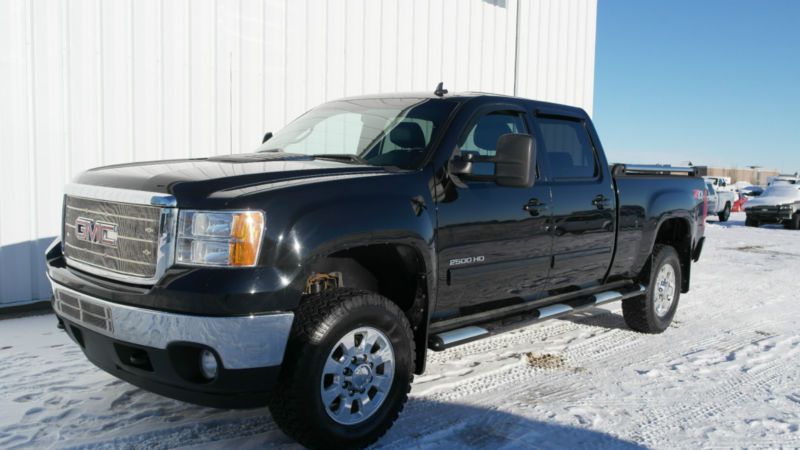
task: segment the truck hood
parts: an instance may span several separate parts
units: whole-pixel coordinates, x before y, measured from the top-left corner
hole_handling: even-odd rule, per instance
[[[767,188],[762,195],[746,202],[746,207],[763,206],[776,206],[800,201],[800,187],[796,185],[780,185]]]
[[[82,184],[172,194],[178,199],[178,203],[203,199],[221,191],[246,191],[246,188],[293,180],[306,180],[312,183],[316,177],[321,181],[333,176],[368,176],[372,174],[383,174],[387,172],[386,168],[333,160],[317,159],[303,155],[282,153],[252,153],[207,158],[154,161],[108,166],[91,169],[78,175],[73,182]]]

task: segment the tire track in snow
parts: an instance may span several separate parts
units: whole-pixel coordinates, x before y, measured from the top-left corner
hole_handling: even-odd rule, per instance
[[[647,445],[655,445],[664,441],[665,436],[676,431],[684,431],[702,424],[712,418],[732,408],[740,407],[760,398],[753,395],[752,389],[763,390],[772,382],[781,377],[781,372],[786,368],[786,361],[779,360],[759,369],[716,380],[711,389],[701,392],[693,392],[688,398],[678,399],[672,404],[665,407],[661,404],[654,408],[644,408],[640,410],[638,418],[634,418],[630,428],[639,431],[641,442]],[[696,402],[696,396],[715,399],[711,402]],[[742,386],[750,388],[745,390]]]
[[[647,358],[635,360],[638,367],[676,358],[710,346],[717,347],[722,351],[732,351],[757,339],[762,340],[770,337],[757,333],[765,325],[761,322],[730,327],[722,335],[714,330],[706,330],[710,334],[699,341],[695,341],[690,349],[669,346],[665,352],[657,336],[652,337],[628,330],[608,328],[598,332],[593,330],[607,326],[609,317],[616,326],[624,322],[620,316],[609,312],[586,318],[579,318],[556,327],[560,333],[548,335],[548,344],[558,347],[557,340],[574,331],[595,332],[589,338],[569,339],[576,344],[567,343],[559,354],[570,367],[581,369],[588,362],[599,362],[612,357],[620,360],[621,366],[631,363],[630,356],[645,353]],[[569,370],[553,370],[530,367],[525,364],[521,355],[517,354],[517,361],[488,372],[480,373],[474,376],[460,375],[455,369],[456,377],[450,381],[446,375],[433,379],[433,386],[421,389],[417,388],[415,394],[442,401],[450,401],[491,391],[513,384],[520,385],[507,391],[508,395],[532,388],[525,382],[537,379],[543,372],[548,375],[542,384],[537,384],[537,391],[544,392],[539,401],[571,399],[578,402],[587,392],[591,392],[591,385],[575,381],[568,384],[573,387],[568,391],[563,389],[565,377],[575,378]],[[533,339],[547,333],[547,329],[523,330],[519,336],[511,336],[506,339],[498,337],[499,342],[477,341],[484,345],[466,344],[472,348],[457,356],[475,356],[483,353],[490,357],[495,355],[498,348],[506,348],[522,344],[542,344]],[[454,352],[458,347],[441,353]]]

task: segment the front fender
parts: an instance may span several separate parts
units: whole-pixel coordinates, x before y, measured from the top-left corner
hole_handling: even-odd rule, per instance
[[[267,226],[272,228],[272,255],[268,264],[276,268],[284,286],[284,303],[295,305],[299,303],[314,263],[334,253],[354,248],[378,244],[396,244],[412,247],[423,260],[427,274],[429,298],[433,298],[435,287],[435,210],[432,198],[428,190],[424,172],[383,177],[379,180],[354,180],[346,185],[339,184],[325,189],[321,186],[303,190],[302,194],[286,193],[287,197],[297,199],[293,206],[285,209]]]

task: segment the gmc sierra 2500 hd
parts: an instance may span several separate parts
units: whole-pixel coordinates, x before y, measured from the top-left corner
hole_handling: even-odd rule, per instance
[[[59,324],[98,367],[143,389],[193,403],[222,407],[269,407],[277,424],[292,438],[310,447],[362,447],[375,441],[393,424],[407,399],[413,375],[424,371],[427,349],[439,350],[501,331],[508,316],[523,316],[528,323],[622,300],[624,319],[632,329],[647,333],[664,332],[675,314],[680,294],[689,290],[692,263],[701,255],[706,209],[703,180],[689,167],[608,165],[592,122],[582,109],[518,98],[474,93],[448,94],[441,87],[433,94],[401,94],[350,98],[319,105],[264,141],[256,153],[205,158],[126,164],[87,170],[65,187],[62,234],[45,255]]]

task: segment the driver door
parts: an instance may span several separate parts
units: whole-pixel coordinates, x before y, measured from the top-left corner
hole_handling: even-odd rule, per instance
[[[440,319],[473,313],[505,303],[517,303],[544,290],[547,284],[550,263],[552,239],[549,229],[551,196],[549,186],[536,182],[532,188],[503,187],[492,181],[467,180],[462,177],[447,188],[448,192],[438,205],[438,223],[437,241],[439,260],[439,287],[435,317]],[[510,133],[530,134],[526,112],[521,110],[498,108],[482,111],[467,126],[459,140],[460,154],[472,153],[478,156],[494,156],[497,141],[500,136]],[[493,173],[493,163],[476,163],[473,174],[488,175]]]

